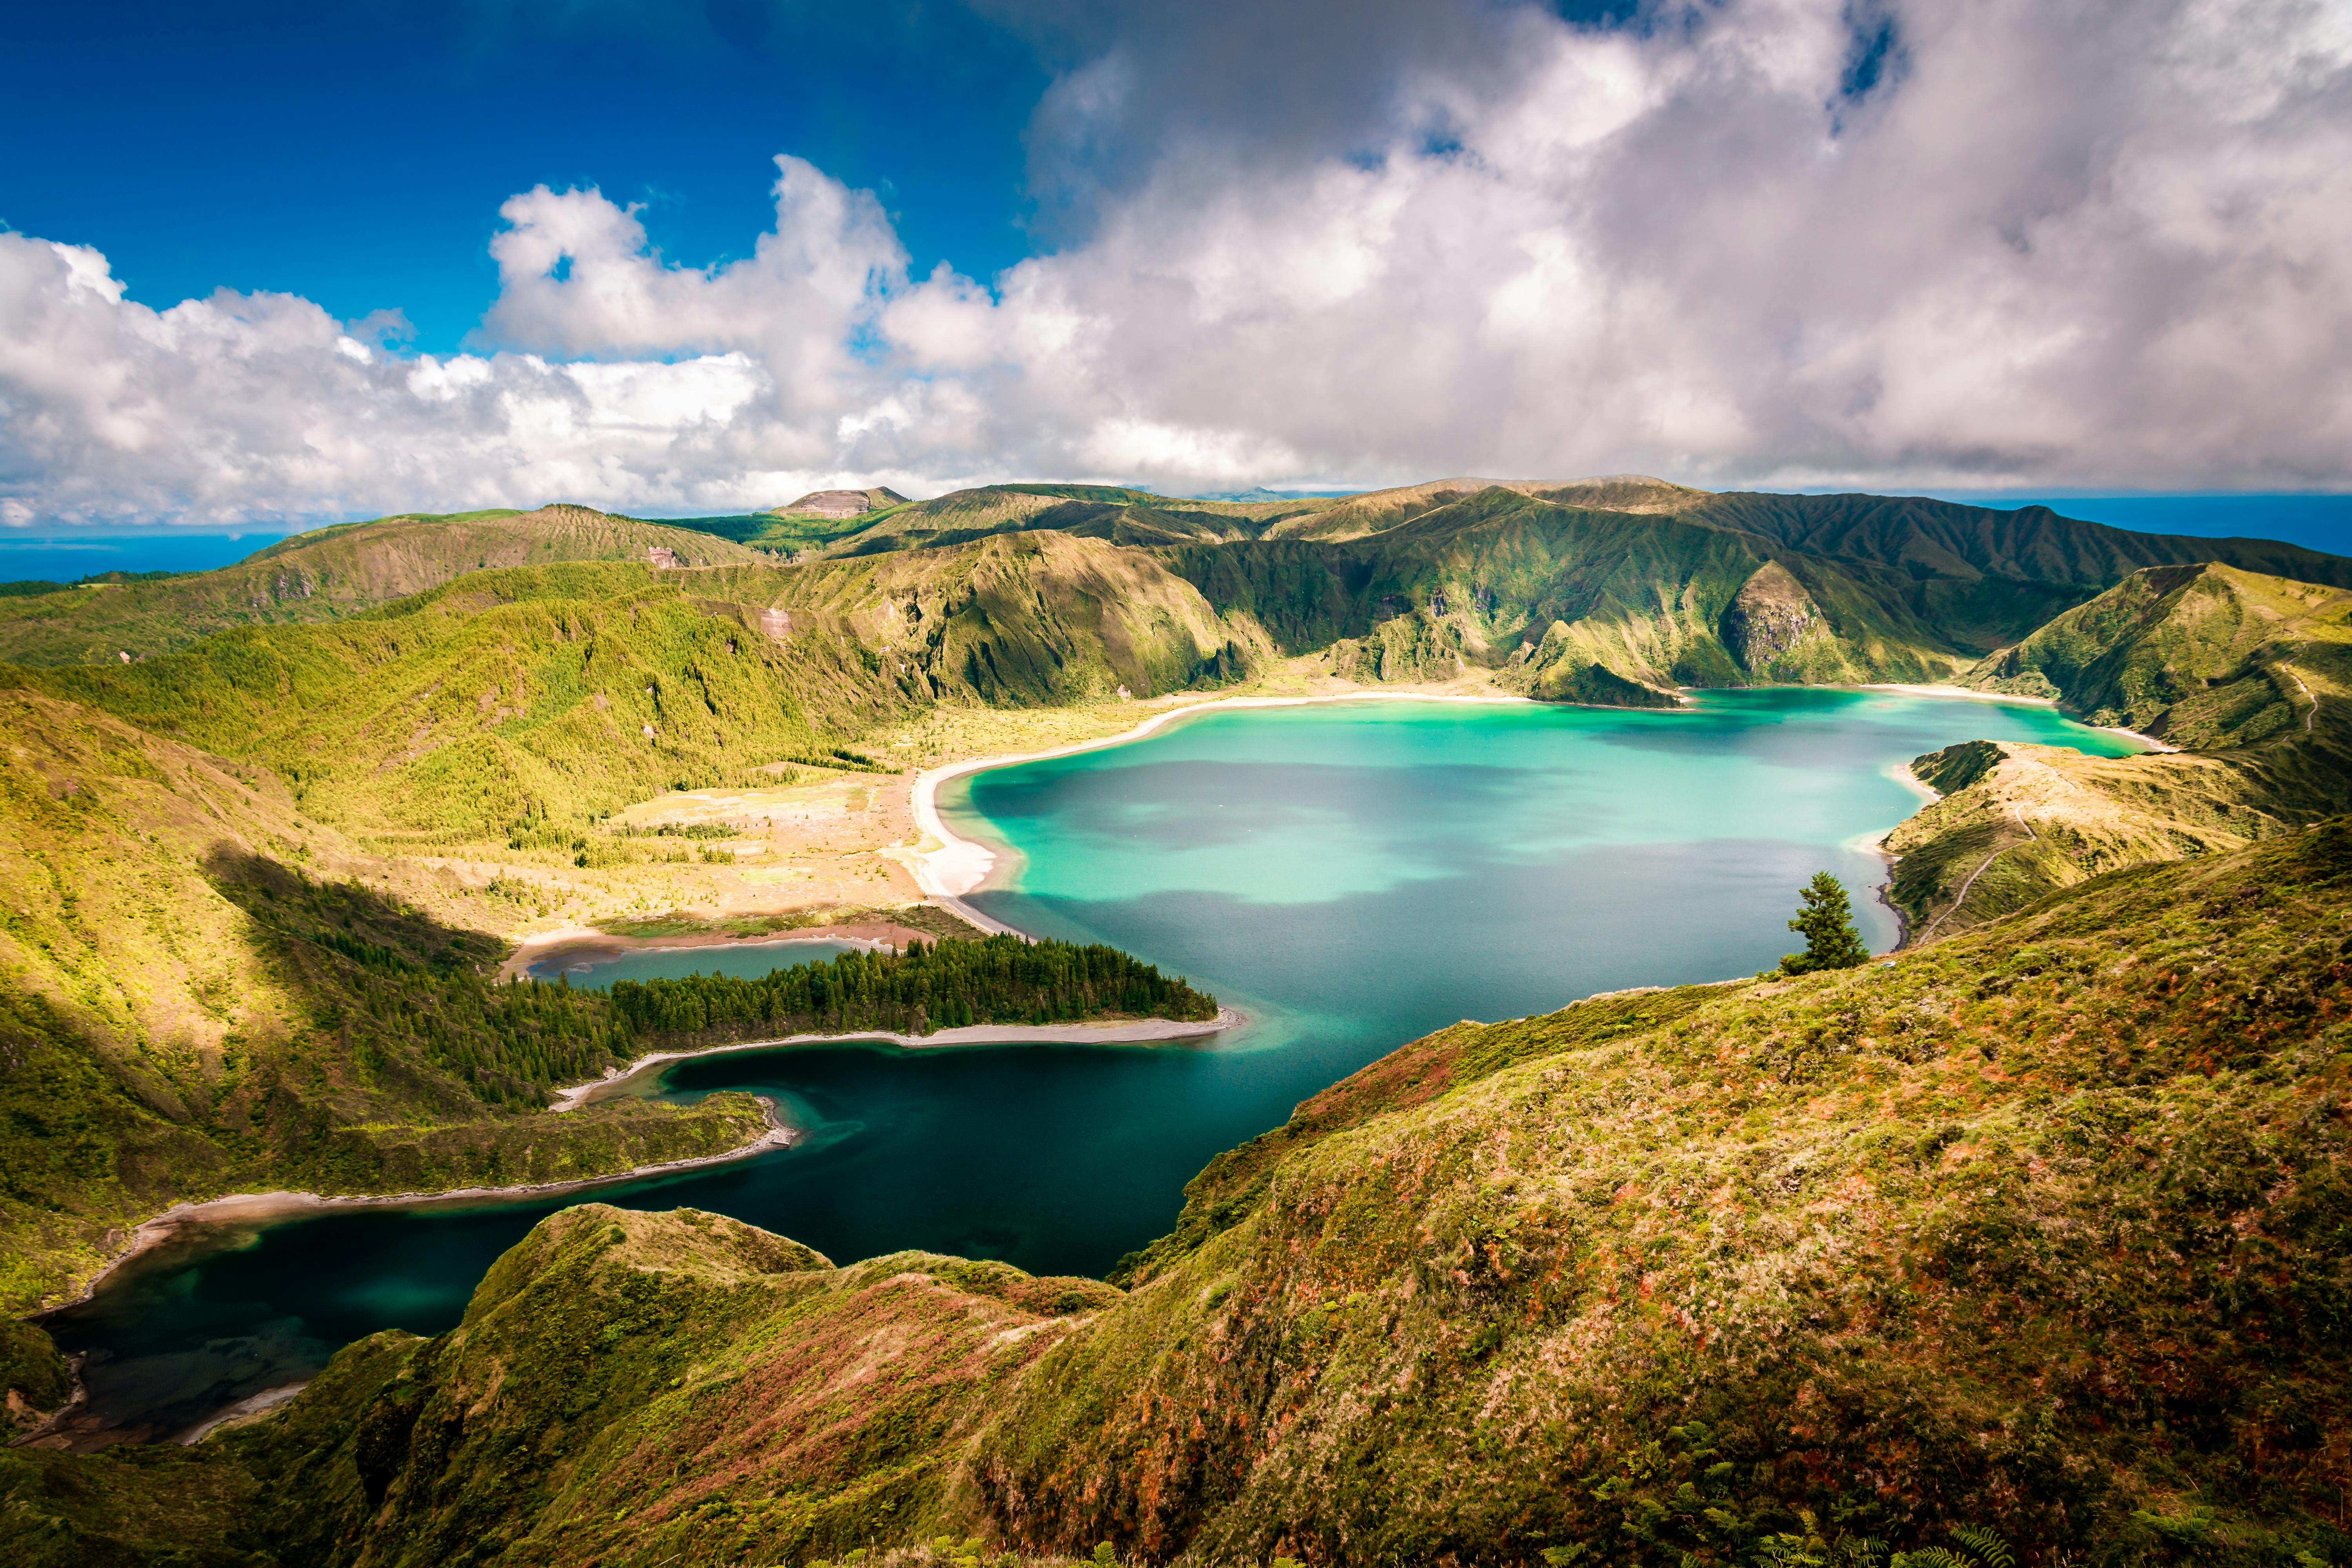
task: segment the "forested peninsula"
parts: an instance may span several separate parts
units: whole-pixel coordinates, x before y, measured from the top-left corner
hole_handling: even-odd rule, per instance
[[[641,1035],[699,1045],[741,1039],[756,1034],[889,1032],[920,1037],[942,1028],[985,1025],[1044,1025],[1081,1020],[1150,1017],[1213,1023],[1219,1015],[1216,999],[1113,947],[994,935],[984,939],[909,943],[904,952],[851,952],[830,962],[774,970],[762,980],[716,974],[614,984],[611,1006],[621,1020]]]

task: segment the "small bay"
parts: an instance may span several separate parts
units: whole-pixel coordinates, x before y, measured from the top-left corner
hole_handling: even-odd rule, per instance
[[[1874,896],[1885,863],[1868,843],[1920,804],[1895,771],[1919,753],[1975,737],[2035,742],[2116,755],[2137,747],[2038,707],[1864,690],[1786,689],[1703,694],[1684,712],[1384,701],[1206,712],[1135,742],[967,775],[941,792],[949,821],[1001,851],[997,875],[971,901],[1024,931],[1122,946],[1247,1011],[1250,1023],[1204,1047],[815,1045],[730,1053],[676,1063],[659,1091],[683,1100],[728,1088],[769,1094],[804,1137],[789,1151],[575,1194],[338,1211],[198,1235],[116,1271],[92,1300],[50,1321],[61,1344],[91,1353],[86,1374],[100,1413],[169,1433],[257,1390],[309,1375],[340,1344],[387,1326],[430,1333],[453,1326],[487,1265],[546,1214],[588,1197],[638,1208],[707,1207],[795,1237],[844,1263],[907,1247],[1003,1258],[1036,1272],[1098,1272],[1171,1226],[1186,1182],[1212,1157],[1282,1121],[1294,1104],[1411,1038],[1465,1016],[1496,1019],[1550,1010],[1597,990],[1727,978],[1772,964],[1795,941],[1784,926],[1799,885],[1823,867],[1845,879],[1874,949],[1893,944],[1896,921]],[[753,949],[653,949],[686,973]]]

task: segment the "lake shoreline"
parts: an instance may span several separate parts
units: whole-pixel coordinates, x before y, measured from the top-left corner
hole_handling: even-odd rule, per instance
[[[730,1042],[691,1050],[649,1054],[602,1079],[560,1089],[549,1110],[559,1114],[613,1097],[631,1082],[677,1062],[726,1054],[799,1046],[881,1041],[909,1048],[953,1047],[958,1046],[1041,1044],[1142,1044],[1202,1038],[1234,1028],[1249,1021],[1238,1009],[1221,1005],[1216,1019],[1204,1021],[1154,1018],[1075,1024],[959,1026],[919,1037],[877,1029],[837,1034],[804,1034],[751,1041]]]
[[[2086,717],[2072,711],[2057,700],[2011,693],[1990,692],[1941,684],[1872,683],[1854,687],[1829,688],[1832,689],[1886,691],[1926,697],[2003,702],[2048,708],[2097,732],[2115,734],[2138,742],[2155,753],[2176,753],[2182,749],[2158,738],[2123,726],[2091,725]]]
[[[125,1250],[110,1259],[74,1298],[23,1314],[26,1321],[37,1321],[89,1301],[108,1278],[145,1254],[161,1247],[190,1230],[240,1222],[265,1223],[295,1215],[350,1209],[424,1205],[486,1200],[510,1200],[586,1189],[739,1161],[792,1144],[800,1133],[782,1121],[774,1100],[758,1095],[768,1130],[748,1143],[716,1153],[634,1167],[627,1171],[558,1181],[390,1194],[325,1194],[292,1190],[224,1194],[211,1199],[177,1204],[135,1226]]]
[[[1213,710],[1298,706],[1356,700],[1412,700],[1455,703],[1590,706],[1580,704],[1538,704],[1532,699],[1506,695],[1353,691],[1299,697],[1223,699],[1171,708],[1117,735],[1044,751],[971,759],[919,773],[911,786],[910,805],[919,829],[940,847],[903,857],[921,889],[935,902],[988,931],[1027,938],[1026,934],[972,908],[962,896],[982,888],[996,869],[998,852],[948,827],[937,804],[938,787],[956,777],[1127,743],[1146,737],[1176,719]],[[1885,683],[1788,689],[1863,691],[2042,707],[2083,722],[2053,699],[1979,690],[1946,684]],[[1874,896],[1895,917],[1898,927],[1895,952],[1907,947],[1911,937],[1907,915],[1889,898],[1896,856],[1883,847],[1899,823],[1864,839],[1864,846],[1885,859],[1888,876],[1875,887]],[[1895,763],[1886,774],[1922,796],[1922,807],[1943,798],[1940,793],[1911,775],[1907,763]],[[2179,751],[2165,742],[2125,728],[2085,724],[2085,728],[2130,739],[2158,753]]]
[[[1056,758],[1127,743],[1144,738],[1175,720],[1213,710],[1291,707],[1360,700],[1417,701],[1483,705],[1538,705],[1533,699],[1505,695],[1360,691],[1291,697],[1243,697],[1218,699],[1170,708],[1116,735],[1034,752],[1010,753],[971,759],[919,773],[911,785],[910,805],[918,829],[940,847],[904,857],[921,890],[935,902],[992,933],[1026,935],[964,903],[962,895],[980,889],[995,868],[997,852],[949,829],[936,805],[939,786],[955,778],[1001,767]]]
[[[596,956],[587,962],[609,962],[634,952],[665,950],[782,945],[795,942],[841,942],[872,951],[903,951],[908,942],[934,940],[925,933],[893,922],[877,921],[795,929],[749,936],[713,932],[635,937],[612,934],[593,927],[568,927],[523,938],[499,969],[496,979],[503,984],[525,977],[532,967],[557,958]]]

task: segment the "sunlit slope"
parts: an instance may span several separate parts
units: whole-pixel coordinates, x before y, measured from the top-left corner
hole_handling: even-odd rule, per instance
[[[2118,865],[2230,849],[2352,807],[2352,593],[2209,564],[2147,569],[1972,669],[1971,685],[2058,698],[2097,722],[2127,723],[2190,749],[2180,753],[2096,760],[2064,749],[1978,742],[1920,759],[1914,771],[1947,796],[1898,826],[1887,845],[1901,856],[1889,894],[1922,931],[1957,930]]]
[[[654,574],[615,563],[478,571],[442,588],[326,626],[239,628],[146,663],[18,671],[0,677],[89,704],[152,731],[275,769],[310,813],[383,846],[501,838],[541,822],[579,826],[666,789],[736,781],[750,768],[828,753],[880,722],[937,700],[1036,705],[1163,691],[1239,675],[1267,644],[1248,619],[1222,617],[1151,555],[1051,532],[989,538],[956,550],[906,552],[842,562]]]
[[[1801,1508],[1903,1547],[1963,1521],[2073,1558],[2166,1542],[2139,1514],[2201,1516],[2183,1530],[2280,1543],[2326,1540],[2352,1382],[2331,1300],[2352,1269],[2352,1150],[2337,1104],[2348,1089],[2343,1001],[2352,837],[2340,824],[2248,854],[2114,876],[1900,963],[1794,983],[1654,993],[1503,1026],[1458,1026],[1367,1069],[1196,1180],[1178,1237],[1139,1265],[1129,1301],[1042,1363],[974,1456],[988,1491],[1071,1542],[1128,1523],[1143,1549],[1213,1561],[1262,1553],[1283,1537],[1349,1561],[1519,1560],[1580,1544],[1590,1561],[1744,1560]]]
[[[1963,682],[1988,689],[2053,697],[2098,722],[2125,724],[2181,745],[2205,750],[2253,744],[2293,729],[2311,730],[2320,690],[2340,692],[2352,674],[2352,590],[2210,564],[2141,569],[2099,597],[2060,616],[1969,671]]]
[[[237,626],[324,622],[440,585],[470,571],[554,563],[596,561],[646,563],[648,548],[666,549],[688,566],[760,561],[760,555],[711,534],[614,516],[577,506],[553,505],[528,512],[495,511],[445,517],[404,516],[316,531],[285,540],[236,564],[211,572],[0,602],[0,661],[56,666],[152,657],[218,630]]]
[[[298,805],[277,776],[139,730],[81,705],[16,687],[0,698],[0,1304],[19,1311],[69,1287],[119,1248],[128,1228],[177,1201],[236,1190],[400,1191],[588,1173],[734,1147],[757,1135],[761,1119],[740,1098],[705,1115],[598,1115],[580,1123],[534,1114],[551,1084],[593,1075],[615,1057],[602,1002],[524,989],[494,996],[477,972],[503,944],[467,926],[480,898],[433,875],[367,856]]]
[[[1194,500],[1119,487],[1009,483],[961,490],[929,500],[906,504],[841,523],[827,552],[835,555],[866,555],[887,551],[958,545],[994,533],[1053,530],[1120,544],[1150,545],[1256,537],[1283,520],[1314,513],[1334,503],[1327,500],[1241,502]]]
[[[715,783],[750,767],[805,753],[831,734],[853,731],[911,700],[906,682],[872,666],[851,639],[825,625],[762,627],[755,608],[688,595],[722,574],[648,574],[634,565],[586,564],[478,572],[443,588],[328,626],[256,627],[218,634],[182,652],[139,664],[17,671],[10,678],[114,713],[145,730],[273,768],[310,814],[349,830],[427,844],[508,835],[509,825],[532,816],[581,821],[671,787]]]
[[[2352,1386],[2337,1304],[2352,1281],[2344,942],[2352,932],[2352,831],[2337,823],[2249,851],[2112,875],[1885,967],[1602,998],[1536,1019],[1455,1026],[1383,1058],[1200,1175],[1174,1235],[1129,1263],[1124,1291],[915,1254],[837,1270],[800,1247],[714,1215],[574,1209],[544,1223],[490,1273],[459,1330],[429,1342],[388,1333],[348,1349],[282,1415],[162,1461],[12,1452],[7,1491],[47,1510],[59,1563],[172,1501],[189,1538],[308,1564],[445,1561],[473,1542],[497,1563],[804,1561],[939,1532],[1157,1562],[1756,1562],[1804,1551],[1809,1523],[1911,1550],[1977,1525],[2052,1559],[2192,1563],[2226,1539],[2251,1561],[2330,1560]]]
[[[1504,480],[1460,477],[1361,493],[1327,502],[1318,510],[1270,520],[1265,536],[1334,542],[1356,539],[1385,531],[1494,488],[1564,505],[1641,515],[1669,514],[1693,507],[1709,498],[1708,492],[1640,475],[1616,475],[1573,480]]]
[[[1222,616],[1190,582],[1172,573],[1153,554],[1056,531],[994,535],[952,549],[907,550],[828,561],[756,578],[727,576],[717,581],[767,594],[777,606],[833,616],[891,669],[909,670],[928,695],[942,700],[977,700],[1002,706],[1048,704],[1108,698],[1122,688],[1138,698],[1237,677],[1271,645],[1249,616]]]

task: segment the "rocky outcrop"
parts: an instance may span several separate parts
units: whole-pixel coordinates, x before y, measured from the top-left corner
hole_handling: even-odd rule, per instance
[[[1828,635],[1828,629],[1818,605],[1791,573],[1779,563],[1769,561],[1748,578],[1722,618],[1722,640],[1747,670],[1755,674],[1809,639]]]

